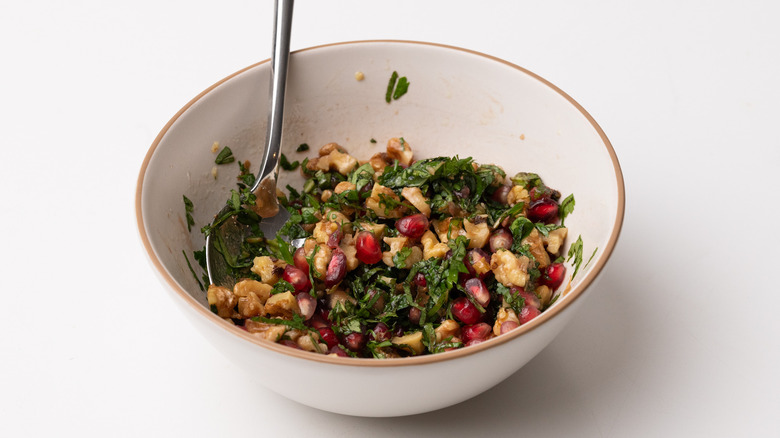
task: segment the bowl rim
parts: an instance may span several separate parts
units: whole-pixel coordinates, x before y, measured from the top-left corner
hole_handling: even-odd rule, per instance
[[[214,83],[184,105],[167,123],[157,135],[144,158],[137,181],[135,201],[136,218],[142,243],[151,262],[158,273],[178,296],[198,313],[224,330],[252,344],[294,358],[343,366],[378,367],[415,366],[457,359],[505,344],[537,328],[563,311],[580,298],[599,274],[611,256],[621,231],[625,211],[625,190],[622,172],[615,152],[608,138],[592,116],[573,98],[553,84],[540,76],[524,68],[497,57],[469,49],[438,43],[408,40],[371,39],[331,43],[295,50],[293,54],[340,46],[382,44],[420,45],[438,49],[455,50],[509,66],[537,80],[564,98],[584,116],[599,135],[612,161],[616,177],[618,201],[616,218],[608,242],[602,250],[603,255],[578,285],[565,291],[566,299],[515,330],[479,344],[447,352],[420,356],[384,360],[372,358],[339,357],[302,351],[260,339],[225,321],[195,300],[170,276],[153,250],[143,219],[142,202],[143,184],[148,166],[158,146],[173,124],[193,105],[220,85],[245,72],[271,61],[267,59],[239,70]]]

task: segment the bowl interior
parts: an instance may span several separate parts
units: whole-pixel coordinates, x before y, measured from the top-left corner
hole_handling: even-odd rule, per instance
[[[547,184],[565,195],[574,193],[577,208],[565,221],[570,233],[564,250],[581,235],[585,262],[596,252],[589,264],[578,272],[569,294],[554,305],[561,306],[577,296],[594,278],[612,252],[623,218],[623,182],[615,154],[605,135],[588,114],[568,96],[538,76],[504,61],[462,49],[422,43],[378,41],[337,44],[299,51],[291,56],[282,150],[291,161],[313,155],[322,144],[337,141],[359,160],[383,150],[389,137],[404,137],[419,158],[447,155],[472,156],[477,162],[499,164],[510,176],[520,171],[537,172]],[[263,62],[228,77],[194,99],[163,129],[150,151],[139,178],[138,195],[139,227],[153,258],[165,276],[196,301],[205,305],[205,296],[189,266],[201,277],[201,271],[191,254],[205,243],[199,231],[223,205],[239,171],[237,163],[216,166],[211,148],[214,142],[230,147],[235,157],[259,165],[267,117],[269,63]],[[385,100],[386,87],[393,70],[410,81],[408,93],[388,104]],[[195,225],[188,231],[182,195],[193,201]],[[281,172],[281,185],[300,186],[298,172]],[[312,146],[308,153],[294,152],[302,142]],[[358,82],[354,73],[363,72],[364,79]],[[217,166],[217,178],[211,173]]]

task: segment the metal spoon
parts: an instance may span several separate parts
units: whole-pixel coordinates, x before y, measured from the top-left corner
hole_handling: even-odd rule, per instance
[[[285,93],[288,65],[293,6],[294,0],[276,0],[274,9],[273,48],[271,64],[270,105],[264,156],[254,184],[251,190],[256,197],[257,208],[253,209],[262,217],[260,228],[264,235],[273,237],[290,216],[286,210],[280,208],[276,194],[276,182],[279,168]],[[209,233],[206,239],[206,255],[208,276],[211,284],[230,287],[238,280],[230,275],[225,257],[215,246],[215,234],[220,236],[221,250],[234,254],[239,254],[245,238],[252,234],[250,227],[237,221],[234,215]],[[227,205],[215,217],[215,223],[232,210]]]

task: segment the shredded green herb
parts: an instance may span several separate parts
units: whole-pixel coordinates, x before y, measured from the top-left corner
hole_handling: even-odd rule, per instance
[[[231,150],[229,147],[225,146],[218,154],[215,159],[215,163],[219,165],[226,164],[233,162],[235,159]]]

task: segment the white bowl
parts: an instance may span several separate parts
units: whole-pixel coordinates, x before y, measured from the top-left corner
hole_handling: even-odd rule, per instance
[[[313,354],[260,340],[212,314],[184,256],[185,252],[200,276],[200,270],[190,254],[205,244],[198,228],[210,222],[236,184],[237,166],[220,166],[216,180],[211,174],[215,158],[210,149],[214,141],[231,148],[236,156],[259,164],[267,115],[269,64],[267,60],[226,77],[193,99],[168,122],[153,143],[143,163],[137,184],[136,211],[140,234],[150,260],[166,289],[193,325],[223,353],[268,388],[301,403],[332,412],[364,416],[398,416],[425,412],[452,405],[477,395],[510,376],[546,346],[570,320],[610,256],[620,232],[624,210],[623,178],[614,150],[596,122],[580,105],[552,84],[525,69],[493,57],[463,49],[427,43],[395,41],[363,41],[328,45],[297,51],[291,56],[283,144],[283,151],[290,157],[302,157],[293,150],[303,142],[315,149],[328,142],[338,142],[357,158],[366,158],[382,148],[390,137],[405,137],[419,158],[446,155],[472,156],[477,162],[500,164],[510,175],[520,171],[538,172],[548,185],[576,198],[575,212],[565,220],[569,231],[567,246],[581,234],[587,259],[598,248],[591,262],[577,274],[565,295],[539,317],[513,331],[475,346],[435,355],[386,360],[343,358]],[[410,81],[409,93],[387,104],[384,92],[393,70]],[[182,195],[193,201],[195,225],[188,233]],[[356,81],[355,72],[363,72],[365,80]],[[283,178],[294,178],[292,173],[282,172]]]

